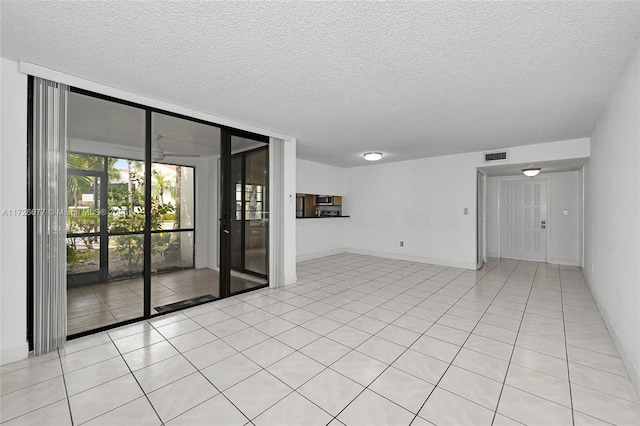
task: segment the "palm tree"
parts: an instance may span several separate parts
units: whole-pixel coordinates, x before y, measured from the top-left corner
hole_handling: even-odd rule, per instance
[[[91,177],[79,175],[71,174],[67,176],[67,181],[68,199],[73,201],[73,205],[77,207],[78,205],[79,198],[82,194],[90,191],[93,182]],[[89,170],[89,163],[87,155],[70,153],[67,156],[67,169],[85,170]]]
[[[153,170],[153,181],[155,185],[152,188],[153,196],[158,199],[161,205],[164,205],[164,195],[167,190],[170,194],[174,185],[171,179],[160,170]]]

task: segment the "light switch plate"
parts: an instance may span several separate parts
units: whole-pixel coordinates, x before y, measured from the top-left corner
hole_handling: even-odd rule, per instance
[[[464,208],[464,212],[463,213],[464,215],[468,215],[468,208]]]

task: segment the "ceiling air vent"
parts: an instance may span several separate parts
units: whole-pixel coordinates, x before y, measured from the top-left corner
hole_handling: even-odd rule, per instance
[[[484,153],[484,162],[505,161],[508,159],[507,151],[500,151],[502,152],[498,152]]]

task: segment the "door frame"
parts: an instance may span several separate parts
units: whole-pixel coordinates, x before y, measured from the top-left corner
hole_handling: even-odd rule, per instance
[[[477,177],[476,184],[476,269],[478,270],[482,268],[487,261],[486,248],[486,215],[487,193],[487,173],[477,169],[476,179]],[[480,187],[482,191],[482,194],[478,194]],[[480,236],[482,236],[482,244],[480,244]],[[482,207],[482,214],[480,214],[480,207]],[[481,256],[482,264],[479,261]]]
[[[246,269],[246,202],[246,167],[247,169],[246,158],[247,154],[264,150],[267,154],[267,159],[269,155],[269,142],[267,141],[264,146],[250,149],[232,154],[230,158],[240,156],[242,164],[241,179],[241,184],[242,188],[241,193],[241,200],[242,206],[239,233],[240,231],[241,259],[241,268],[233,269],[230,264],[231,269],[241,273],[250,275],[267,280],[267,285],[269,281],[269,258],[270,254],[269,245],[269,232],[265,234],[266,241],[267,273],[264,274]],[[269,207],[270,192],[269,183],[269,162],[267,161],[266,186],[266,190],[263,194],[263,206]],[[236,211],[235,204],[238,200],[232,197],[232,209],[230,217],[230,224],[234,219]],[[257,142],[263,142],[256,139],[251,139]],[[269,211],[267,211],[267,218],[269,218]]]
[[[502,177],[498,177],[498,230],[498,258],[502,258],[501,224],[502,190],[502,186],[505,181],[518,181],[541,180],[545,181],[547,188],[546,194],[547,210],[546,228],[547,232],[546,245],[546,251],[545,262],[550,264],[550,244],[551,214],[551,199],[550,195],[551,189],[550,180],[549,176],[538,176],[531,178],[523,176],[504,176]]]
[[[232,160],[234,155],[243,154],[257,150],[266,148],[270,157],[269,137],[252,133],[237,129],[221,128],[220,179],[220,204],[219,248],[219,274],[220,298],[223,298],[270,286],[269,273],[265,276],[244,271],[240,272],[258,276],[266,279],[266,283],[236,292],[231,292],[231,272],[232,268],[231,255],[231,222],[235,215],[236,210],[235,205],[235,186],[232,175]],[[266,144],[265,147],[255,148],[232,155],[232,136],[249,139]],[[269,239],[267,235],[267,265],[270,265],[271,252],[269,244]],[[270,197],[271,192],[269,175],[267,175],[267,191]],[[242,262],[244,268],[244,241],[242,241]],[[245,164],[243,160],[242,170],[244,175]],[[242,215],[243,219],[245,214],[243,205]],[[244,187],[242,191],[244,198]]]

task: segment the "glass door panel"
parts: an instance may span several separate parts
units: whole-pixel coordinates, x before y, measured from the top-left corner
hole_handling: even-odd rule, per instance
[[[231,259],[231,270],[243,270],[243,238],[242,225],[244,222],[244,215],[243,172],[243,155],[233,155],[231,159],[231,175],[232,179],[231,184],[233,188],[234,200],[234,211],[231,216],[230,229]]]
[[[268,195],[268,147],[265,147],[250,151],[246,155],[245,200],[245,263],[244,267],[246,271],[257,274],[266,279],[268,272],[268,232],[269,228]]]
[[[229,224],[228,233],[230,256],[230,294],[266,285],[268,273],[268,239],[269,227],[268,204],[268,145],[260,140],[231,135],[230,182],[227,188],[232,198]]]
[[[219,281],[214,258],[207,253],[210,246],[209,228],[216,225],[216,218],[209,214],[208,206],[213,199],[212,189],[216,186],[206,181],[207,177],[214,176],[220,149],[220,128],[160,113],[152,113],[151,120],[152,135],[151,222],[151,315],[183,308],[220,297]],[[196,206],[205,206],[203,217],[196,216]],[[196,252],[196,244],[203,249]],[[203,181],[196,181],[202,175]]]
[[[144,316],[144,229],[145,217],[144,204],[145,110],[79,93],[73,91],[69,97],[68,121],[67,188],[67,270],[68,336]]]

